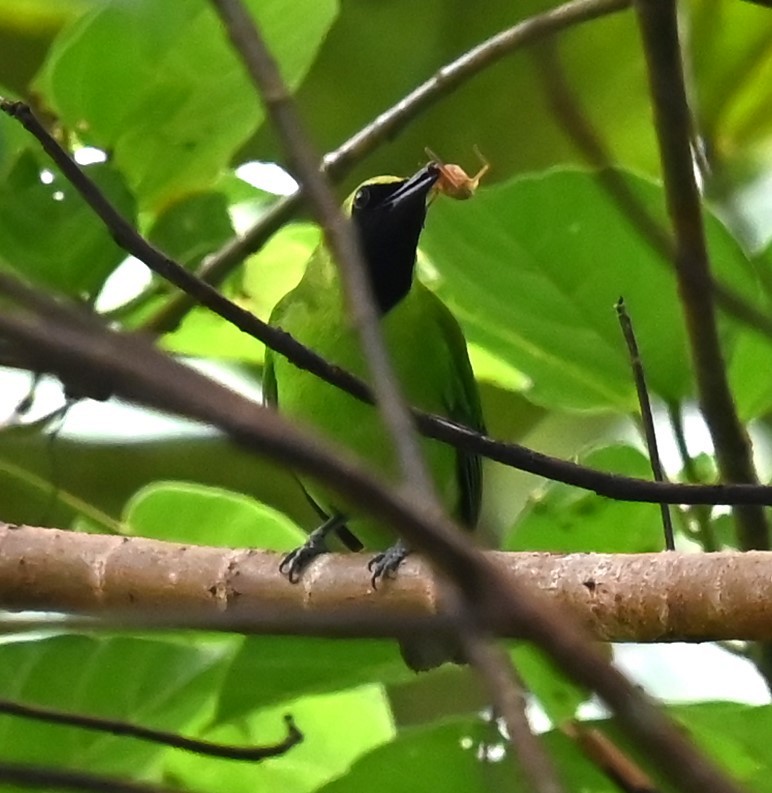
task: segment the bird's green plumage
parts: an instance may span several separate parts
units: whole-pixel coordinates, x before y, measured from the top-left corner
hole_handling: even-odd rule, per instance
[[[345,204],[361,233],[368,266],[382,269],[374,285],[382,310],[381,327],[394,369],[409,403],[426,411],[441,414],[475,429],[483,430],[479,398],[460,325],[439,298],[414,277],[415,245],[424,219],[427,188],[410,212],[408,221],[402,222],[383,201],[406,181],[387,177],[364,183]],[[382,474],[396,480],[398,476],[393,447],[374,407],[363,403],[268,350],[266,358],[263,387],[266,400],[277,405],[281,413],[309,425],[335,441],[348,447]],[[323,245],[314,254],[299,285],[280,301],[269,320],[329,361],[367,380],[369,372],[360,350],[358,337],[347,314],[337,270]],[[480,459],[434,440],[422,439],[423,452],[439,495],[449,512],[471,529],[478,517],[481,493]],[[376,520],[357,515],[343,501],[309,481],[302,481],[308,493],[329,514],[340,512],[351,516],[348,526],[367,548],[382,549],[392,543],[396,536]],[[353,196],[363,197],[362,186],[368,190],[363,207],[358,208]],[[397,239],[407,225],[407,239]]]

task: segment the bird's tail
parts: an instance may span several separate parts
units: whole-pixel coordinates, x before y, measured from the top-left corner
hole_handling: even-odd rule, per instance
[[[401,655],[407,666],[417,673],[431,670],[447,662],[462,665],[467,663],[460,639],[454,635],[437,633],[430,635],[413,636],[401,639],[399,643]]]

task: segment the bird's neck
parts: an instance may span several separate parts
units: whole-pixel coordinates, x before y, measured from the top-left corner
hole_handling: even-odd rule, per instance
[[[376,302],[381,314],[385,315],[409,293],[413,282],[418,239],[423,223],[423,216],[410,223],[406,223],[401,226],[398,233],[385,238],[380,232],[380,228],[370,229],[360,227],[360,239],[367,269]]]
[[[401,301],[409,292],[412,285],[415,261],[415,253],[413,252],[410,260],[389,256],[377,257],[373,260],[367,259],[368,273],[376,304],[381,314],[385,315]]]

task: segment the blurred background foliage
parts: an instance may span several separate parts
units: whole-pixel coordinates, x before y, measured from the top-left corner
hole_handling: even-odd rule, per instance
[[[532,48],[514,53],[437,102],[353,169],[340,191],[377,172],[410,173],[425,161],[425,146],[474,172],[476,144],[493,167],[473,202],[437,201],[431,209],[419,263],[422,276],[452,306],[468,336],[491,434],[612,471],[646,477],[629,366],[612,304],[623,294],[635,324],[656,408],[669,475],[710,482],[715,475],[709,443],[699,418],[676,285],[667,263],[602,188],[552,111],[541,62]],[[510,775],[496,727],[477,717],[482,698],[465,671],[445,669],[417,679],[405,671],[391,642],[329,642],[297,638],[59,637],[0,644],[0,693],[4,696],[123,717],[223,740],[264,742],[281,736],[281,714],[291,709],[308,740],[287,757],[254,768],[0,717],[0,759],[52,762],[164,780],[202,791],[280,785],[292,791],[357,789],[370,784],[466,790],[494,788]],[[238,176],[247,162],[285,163],[259,102],[205,0],[5,0],[0,6],[0,93],[29,100],[126,216],[168,253],[192,269],[263,214],[274,200],[278,176],[251,185]],[[9,367],[0,371],[6,425],[0,433],[0,519],[209,543],[288,548],[314,519],[289,474],[192,425],[166,424],[128,406],[79,403],[63,424],[12,422],[14,405],[30,385],[29,377]],[[446,64],[490,35],[550,6],[544,2],[437,0],[250,0],[320,152],[334,148]],[[766,312],[772,285],[772,10],[735,0],[692,0],[679,6],[714,273],[753,306]],[[172,298],[172,289],[129,262],[23,129],[0,117],[0,264],[40,286],[94,305],[126,329],[143,329]],[[622,12],[569,30],[554,39],[569,91],[608,149],[609,160],[643,208],[664,225],[664,204],[640,42],[632,13]],[[483,530],[508,549],[647,551],[662,547],[656,506],[608,501],[496,466],[488,466]],[[770,709],[710,702],[673,709],[692,737],[756,791],[770,788],[769,759],[757,737]],[[762,478],[768,479],[769,416],[772,400],[772,341],[758,329],[722,314],[722,343],[738,408],[754,439]],[[302,212],[220,284],[226,294],[265,318],[276,300],[296,282],[320,234]],[[205,310],[194,309],[157,341],[255,394],[263,355],[262,347]],[[551,727],[549,743],[565,776],[593,792],[614,789],[558,728],[587,699],[528,648],[518,648],[518,661]],[[683,547],[732,547],[736,543],[722,510],[683,510],[675,518]],[[32,417],[63,401],[48,381],[37,392]],[[13,351],[0,345],[0,362],[13,364]],[[683,429],[687,452],[674,441]]]

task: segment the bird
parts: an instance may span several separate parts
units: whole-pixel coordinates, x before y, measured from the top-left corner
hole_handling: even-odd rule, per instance
[[[387,350],[397,379],[409,405],[453,420],[483,434],[485,430],[479,394],[461,327],[445,303],[416,277],[416,261],[419,238],[444,165],[431,161],[411,177],[379,176],[365,181],[357,187],[342,206],[358,237]],[[263,374],[264,401],[292,419],[309,426],[356,454],[386,480],[396,483],[400,476],[395,450],[377,409],[299,368],[280,355],[267,348]],[[269,319],[270,324],[283,330],[331,363],[367,380],[368,370],[356,332],[346,308],[344,292],[335,263],[323,241],[311,256],[299,284],[279,301]],[[339,497],[308,478],[299,480],[321,523],[302,546],[284,556],[280,570],[295,583],[312,559],[330,549],[327,542],[335,536],[349,549],[379,551],[369,566],[374,587],[383,574],[392,575],[409,551],[393,530],[372,516],[364,516]],[[420,444],[437,495],[451,516],[472,531],[481,511],[482,467],[479,455],[422,437]],[[462,661],[457,648],[438,640],[434,648],[431,641],[402,642],[402,654],[410,667],[417,670],[433,668],[446,660]]]

